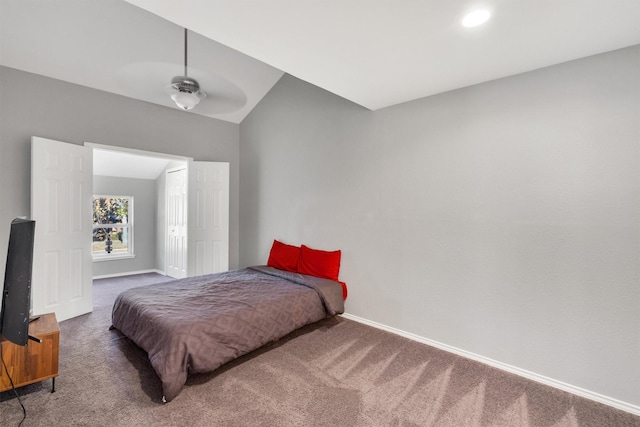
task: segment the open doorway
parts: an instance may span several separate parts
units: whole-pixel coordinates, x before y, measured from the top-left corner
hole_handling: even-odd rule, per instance
[[[123,148],[85,143],[93,152],[94,176],[94,193],[105,192],[125,198],[124,190],[131,192],[143,181],[152,182],[152,187],[138,191],[139,197],[134,196],[135,258],[110,261],[103,268],[101,263],[94,263],[94,278],[152,271],[178,278],[227,271],[229,263],[229,162],[194,161],[190,158]],[[101,182],[112,182],[117,181],[114,187],[100,187]],[[146,242],[146,250],[141,249],[140,242]],[[141,207],[148,207],[143,214]]]
[[[94,226],[97,230],[95,207],[99,201],[108,200],[110,206],[117,205],[117,201],[126,200],[131,202],[126,215],[127,227],[114,227],[109,229],[112,233],[108,246],[104,244],[105,233],[93,233],[93,278],[101,278],[129,274],[155,272],[176,277],[174,264],[175,257],[169,252],[173,238],[168,234],[176,227],[170,227],[169,221],[175,222],[175,207],[167,205],[174,200],[168,193],[176,188],[168,186],[167,175],[170,171],[181,170],[186,174],[189,159],[157,153],[128,150],[117,147],[96,146],[92,144],[93,159]],[[183,184],[184,222],[186,227],[186,176]],[[185,244],[183,258],[186,265],[186,228],[180,244]],[[116,223],[119,218],[115,215],[111,215]],[[129,233],[122,233],[123,230],[131,229]]]

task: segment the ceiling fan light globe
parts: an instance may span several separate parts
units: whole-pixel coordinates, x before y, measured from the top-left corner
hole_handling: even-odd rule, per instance
[[[197,106],[201,99],[195,94],[186,92],[178,92],[171,95],[172,100],[175,102],[178,107],[184,110],[190,110]]]

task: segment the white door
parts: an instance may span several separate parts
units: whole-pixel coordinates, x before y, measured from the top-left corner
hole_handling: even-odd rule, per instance
[[[182,278],[187,277],[187,171],[186,168],[166,171],[166,182],[167,194],[166,198],[167,208],[167,235],[166,274],[171,277],[178,278]]]
[[[188,275],[192,276],[227,271],[229,267],[229,164],[222,162],[189,162],[188,167],[189,172],[188,191]]]
[[[55,312],[58,322],[92,311],[92,263],[91,252],[92,230],[91,209],[92,187],[92,154],[90,149],[86,147],[32,136],[31,193],[31,216],[36,222],[32,286],[32,311],[34,315]]]

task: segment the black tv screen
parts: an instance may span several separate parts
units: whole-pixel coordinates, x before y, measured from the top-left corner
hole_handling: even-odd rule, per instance
[[[18,345],[25,346],[28,340],[32,273],[35,226],[35,221],[17,218],[13,220],[11,224],[7,256],[0,319],[0,332],[8,340]]]

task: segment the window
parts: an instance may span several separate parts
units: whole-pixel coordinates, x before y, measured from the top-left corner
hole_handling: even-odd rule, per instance
[[[100,196],[93,195],[93,233],[92,252],[94,260],[111,260],[119,258],[129,258],[134,256],[133,247],[133,196]]]

